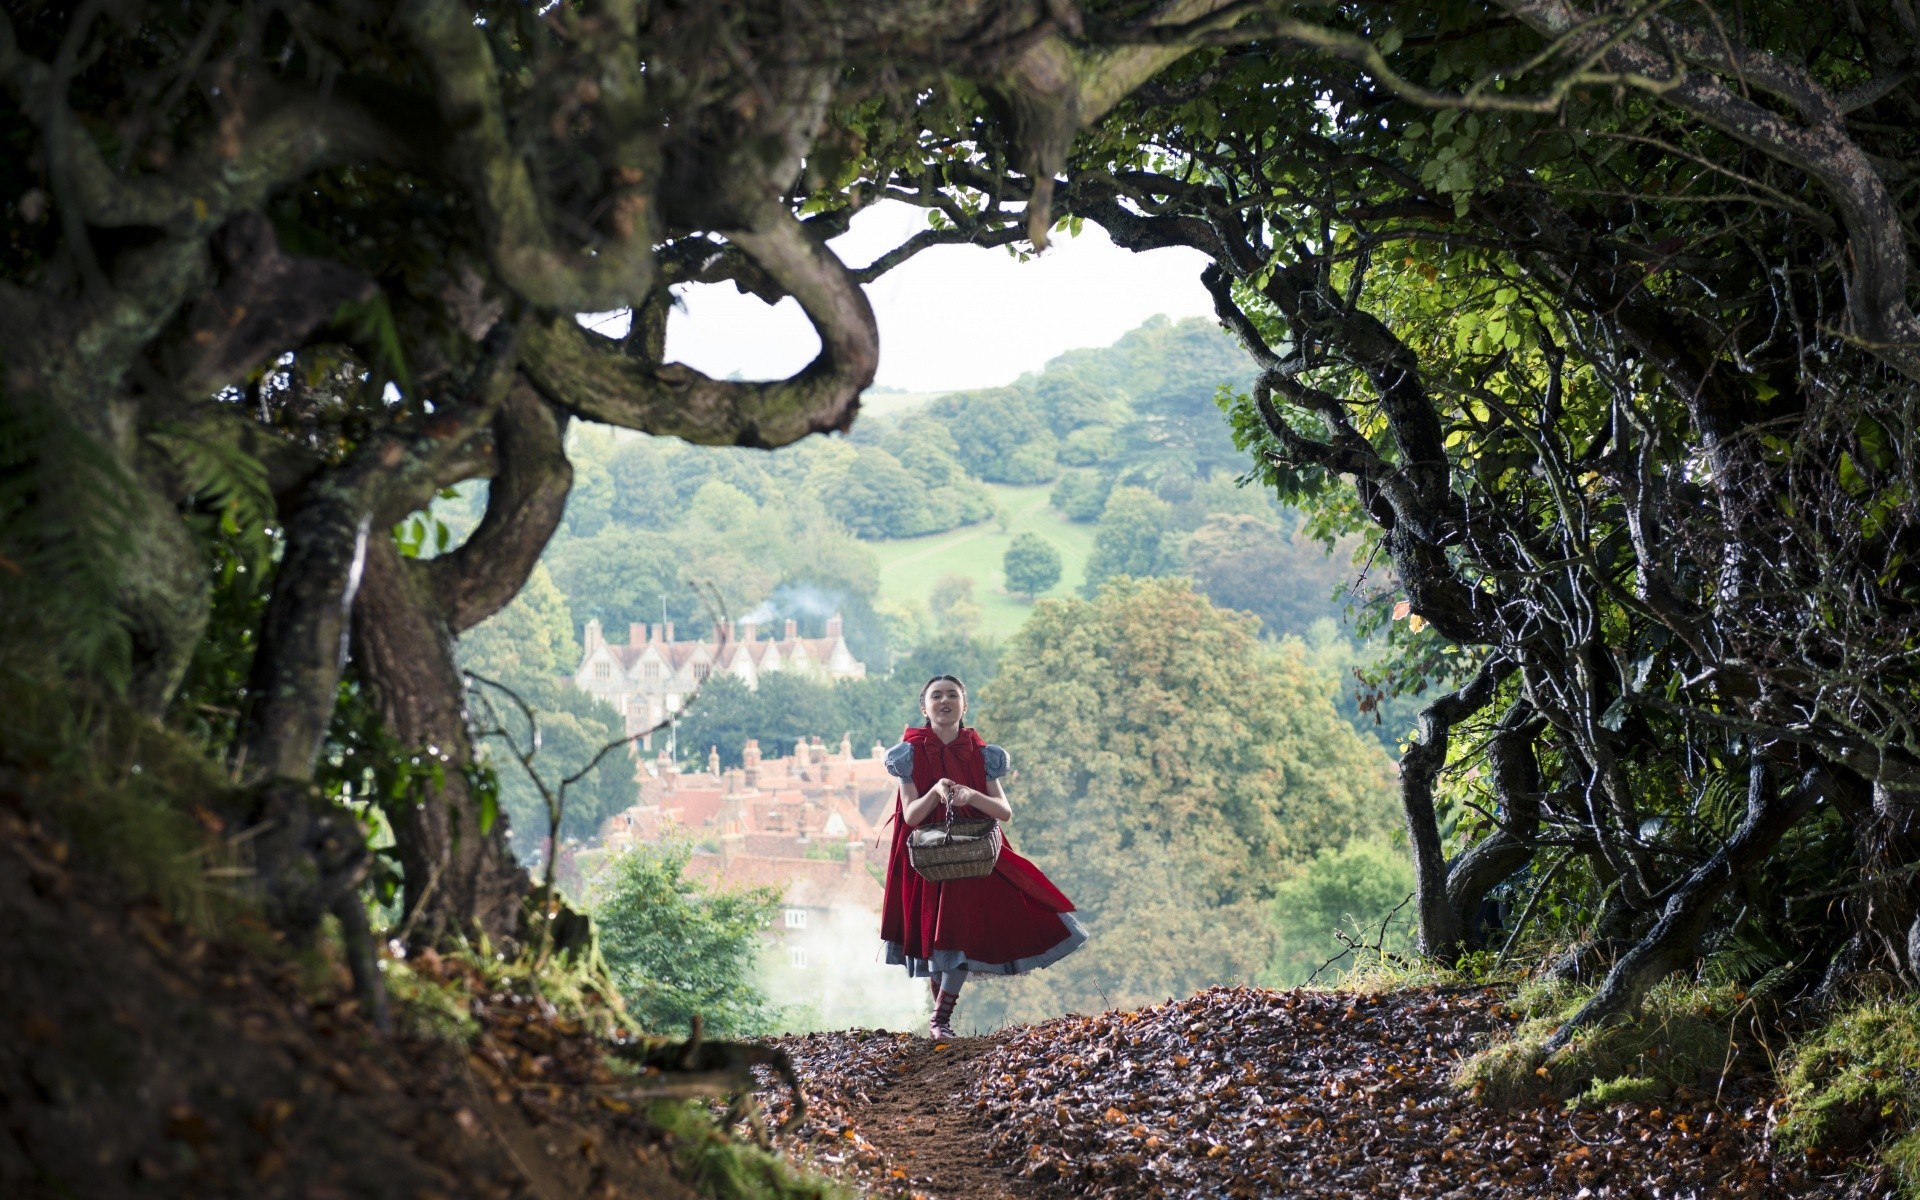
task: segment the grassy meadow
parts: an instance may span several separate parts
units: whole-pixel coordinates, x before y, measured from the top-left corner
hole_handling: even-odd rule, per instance
[[[1031,531],[1051,542],[1062,557],[1062,578],[1046,596],[1071,596],[1080,587],[1094,538],[1094,525],[1071,522],[1047,504],[1051,485],[1020,486],[989,484],[988,488],[1006,520],[987,521],[925,537],[868,542],[880,562],[880,598],[891,601],[914,599],[924,604],[940,579],[951,574],[974,579],[974,598],[982,610],[981,634],[1002,639],[1017,631],[1032,607],[1025,597],[1007,594],[1002,576],[1002,559],[1014,536]]]

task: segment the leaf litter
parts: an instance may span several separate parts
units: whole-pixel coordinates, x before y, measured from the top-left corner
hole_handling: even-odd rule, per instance
[[[1571,1200],[1707,1200],[1722,1197],[1870,1199],[1895,1194],[1881,1173],[1778,1151],[1767,1139],[1778,1091],[1764,1075],[1739,1075],[1659,1101],[1583,1111],[1546,1095],[1507,1109],[1491,1108],[1451,1084],[1460,1059],[1509,1034],[1520,1018],[1497,988],[1426,988],[1376,994],[1224,987],[1142,1010],[1071,1016],[954,1043],[947,1051],[912,1035],[856,1031],[783,1038],[813,1111],[788,1148],[874,1196],[937,1197],[1398,1198],[1565,1197]],[[929,1165],[928,1142],[947,1148],[946,1160]],[[769,1088],[762,1100],[778,1116],[779,1088]]]

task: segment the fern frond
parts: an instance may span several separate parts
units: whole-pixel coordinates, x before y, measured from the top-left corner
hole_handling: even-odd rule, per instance
[[[274,545],[271,529],[278,517],[265,466],[259,459],[230,443],[196,437],[188,427],[168,424],[148,434],[148,441],[168,457],[180,473],[195,502],[212,508],[219,514],[220,530],[229,537],[251,568],[263,569],[270,563]]]
[[[38,396],[0,390],[0,659],[30,675],[75,674],[94,677],[112,688],[123,688],[131,677],[132,634],[120,600],[133,544],[127,514],[138,502],[138,488],[111,453],[58,407]]]

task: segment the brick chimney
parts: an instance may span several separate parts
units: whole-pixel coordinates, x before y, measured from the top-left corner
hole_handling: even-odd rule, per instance
[[[790,641],[796,638],[797,634],[797,625],[795,619],[789,618],[784,621],[784,639]]]
[[[647,628],[644,623],[636,622],[630,623],[628,645],[638,647],[644,644],[647,640],[646,634]]]
[[[843,624],[841,614],[837,612],[828,619],[826,626],[826,632],[825,636],[829,639],[840,639],[843,635]]]
[[[754,620],[743,621],[741,636],[743,641],[752,645],[757,639],[758,625]]]
[[[584,635],[585,651],[590,652],[600,644],[603,639],[601,622],[597,619],[590,619],[586,622]]]
[[[667,643],[673,643],[675,639],[674,626],[673,622],[669,621],[664,624],[664,629],[663,640]]]

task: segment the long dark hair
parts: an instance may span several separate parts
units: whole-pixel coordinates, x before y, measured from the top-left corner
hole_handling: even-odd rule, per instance
[[[963,709],[963,719],[965,703],[968,695],[966,685],[956,676],[949,674],[941,674],[933,677],[924,684],[919,695],[920,702],[924,704],[927,693],[934,684],[943,681],[954,683],[962,691]],[[924,723],[924,727],[931,728],[930,714]]]

